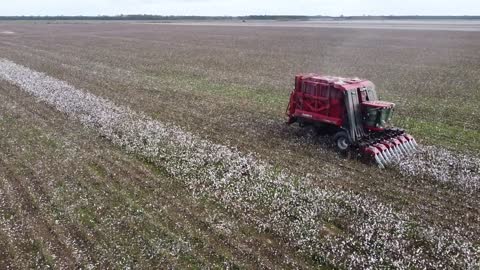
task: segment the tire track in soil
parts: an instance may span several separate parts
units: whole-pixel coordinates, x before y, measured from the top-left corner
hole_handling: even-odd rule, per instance
[[[12,75],[10,75],[14,77],[18,76],[22,77],[24,72],[32,72],[21,67],[13,65],[14,66],[10,66],[11,68],[19,70],[17,70],[19,74]],[[59,90],[54,88],[53,90],[56,91],[61,91],[56,94],[60,95],[56,98],[65,98],[67,103],[72,101],[66,96],[61,97],[66,89]],[[93,96],[88,96],[89,100],[93,100],[90,102],[104,102],[105,104],[104,106],[114,106],[112,105],[106,101],[100,100],[94,100],[97,98]],[[36,88],[26,88],[26,90],[31,91],[38,91],[40,92],[36,94],[40,94],[45,90],[44,88],[40,89],[34,82],[34,84]],[[69,92],[68,96],[73,95],[72,97],[76,97],[76,95],[81,95],[81,93],[74,89],[72,89],[70,94]],[[44,79],[50,83],[54,84],[58,83],[62,84],[62,82],[55,81],[54,79],[45,77]],[[88,106],[89,106],[93,105],[87,103],[86,107],[82,109],[87,111],[85,112],[87,113],[94,113],[95,111],[90,112]],[[35,78],[37,76],[41,79],[43,75],[35,73],[30,74]],[[108,107],[103,108],[102,106],[98,107],[97,105],[96,109],[108,110]],[[22,83],[26,83],[27,87],[30,87],[29,81],[24,82],[23,80]],[[71,88],[71,87],[67,85],[63,85],[65,89],[66,88]],[[44,98],[48,97],[48,94],[47,94]],[[112,110],[115,110],[114,107],[112,107]],[[48,89],[50,88],[46,86],[44,86]],[[26,77],[29,74],[25,74]],[[58,107],[61,104],[57,104]],[[73,109],[76,107],[72,107],[71,109]],[[67,106],[66,108],[71,108],[69,107]],[[177,132],[181,133],[181,131]],[[8,79],[8,74],[7,77]],[[52,92],[55,93],[57,92]],[[96,104],[99,105],[101,104]]]
[[[277,247],[283,245],[273,238],[268,237],[270,244],[263,243],[251,245],[255,240],[248,237],[240,236],[233,240],[227,239],[226,243],[216,240],[216,232],[211,231],[211,225],[204,220],[202,211],[184,211],[188,209],[198,209],[184,201],[168,201],[171,205],[168,214],[170,221],[168,221],[170,229],[186,234],[191,230],[191,224],[203,224],[204,242],[209,243],[204,253],[204,260],[212,256],[211,251],[215,252],[215,247],[224,246],[228,250],[233,250],[234,258],[248,258],[249,262],[239,259],[239,262],[252,266],[254,262],[260,262],[271,267],[275,265],[289,265],[293,262],[284,262],[285,258],[279,260],[275,254]],[[50,236],[57,238],[60,231],[63,237],[64,230],[68,232],[70,239],[72,236],[77,248],[81,247],[81,253],[88,254],[87,262],[100,265],[104,267],[114,267],[98,256],[103,253],[96,250],[95,243],[105,237],[99,233],[92,237],[92,232],[86,231],[84,227],[71,223],[64,225],[61,229],[57,226],[47,226],[52,222],[45,217],[49,217],[48,208],[52,206],[43,204],[52,200],[47,191],[49,187],[44,185],[42,181],[37,180],[36,176],[32,176],[27,187],[22,178],[17,178],[11,170],[8,174],[8,179],[15,179],[17,196],[24,201],[20,204],[30,210],[24,216],[34,215],[33,219],[38,219],[41,227],[46,229],[34,228],[43,233],[47,231],[57,233]],[[31,97],[20,95],[13,90],[9,91],[2,91],[3,98],[17,100],[16,106],[20,106],[31,118],[39,120],[34,124],[46,128],[58,125],[57,112],[53,109],[41,109],[33,102],[27,102]],[[119,185],[125,186],[125,182],[118,182],[122,174],[126,178],[130,176],[130,180],[145,189],[153,188],[153,186],[145,185],[143,181],[148,175],[145,170],[139,170],[135,165],[133,171],[126,171],[125,167],[130,167],[107,160],[99,164],[119,173],[116,178],[108,179]],[[52,242],[54,253],[59,255],[58,248],[67,251],[68,247],[62,246],[58,241]],[[178,226],[178,220],[187,220],[183,228]],[[31,232],[22,238],[29,239],[35,234]],[[67,257],[64,253],[59,258],[73,258],[70,252]],[[99,194],[97,190],[91,190],[87,193]],[[8,168],[10,164],[2,164],[2,166]],[[287,260],[295,261],[289,255]],[[150,217],[153,223],[158,221]],[[82,185],[88,186],[89,182]],[[62,135],[65,131],[59,131]],[[136,177],[131,179],[132,174]],[[74,264],[64,264],[72,266]]]
[[[393,170],[381,170],[355,162],[345,162],[327,147],[319,145],[310,138],[299,140],[297,134],[303,132],[284,128],[283,119],[274,119],[250,112],[244,112],[241,107],[235,106],[229,110],[239,112],[234,119],[229,119],[224,122],[211,124],[213,126],[218,125],[222,131],[214,137],[207,133],[216,143],[224,143],[225,130],[229,130],[228,123],[234,123],[236,119],[244,119],[240,124],[249,123],[238,128],[256,136],[243,139],[239,138],[235,139],[235,133],[229,137],[239,149],[246,152],[253,151],[259,154],[266,160],[272,161],[300,174],[307,173],[302,168],[308,167],[308,173],[312,173],[321,178],[320,186],[327,185],[333,187],[341,187],[367,193],[388,203],[401,207],[402,211],[411,214],[420,211],[414,216],[422,222],[428,216],[428,222],[440,223],[447,228],[461,221],[463,226],[472,231],[480,230],[478,222],[462,219],[466,216],[475,216],[478,212],[472,213],[473,209],[479,209],[480,196],[479,192],[467,194],[450,185],[439,184],[432,179],[417,177],[403,177]],[[59,67],[68,68],[60,55],[44,50],[38,50],[31,47],[32,52],[29,58],[44,54],[49,59],[57,59],[57,63],[50,66],[49,72]],[[342,168],[336,170],[337,176],[331,175],[330,171],[321,170],[323,164],[329,164],[334,168]],[[91,69],[83,72],[93,72],[97,75],[102,74],[102,70]],[[276,140],[275,145],[284,149],[280,152],[272,146],[271,140]],[[201,125],[192,129],[202,132],[204,129]],[[74,60],[78,63],[83,63],[83,59],[78,57]],[[119,70],[111,68],[113,74]],[[211,119],[209,115],[204,115],[205,119]],[[218,115],[218,112],[213,112],[211,116]],[[86,66],[89,64],[85,61],[82,65]],[[102,69],[108,66],[102,64]],[[455,214],[446,216],[445,213]],[[419,209],[417,205],[424,206]],[[103,77],[113,78],[107,75]],[[74,69],[74,73],[79,71]]]

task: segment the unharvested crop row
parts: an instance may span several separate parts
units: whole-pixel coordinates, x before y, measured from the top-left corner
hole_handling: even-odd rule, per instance
[[[411,221],[407,215],[397,213],[388,206],[371,199],[345,191],[319,188],[311,184],[311,180],[273,167],[259,160],[252,155],[246,155],[234,149],[206,141],[175,126],[158,122],[144,115],[116,105],[107,100],[77,89],[66,83],[3,59],[0,63],[2,78],[18,85],[24,90],[88,126],[97,129],[101,135],[131,152],[142,155],[165,169],[172,175],[185,182],[195,194],[217,199],[225,204],[227,208],[257,225],[258,229],[271,231],[285,238],[293,245],[326,263],[351,267],[386,266],[411,267],[451,267],[474,268],[479,262],[477,251],[471,242],[462,238],[454,231],[441,231],[432,226],[419,226]]]

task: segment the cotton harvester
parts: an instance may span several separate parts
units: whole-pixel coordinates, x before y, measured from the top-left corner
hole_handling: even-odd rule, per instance
[[[360,156],[376,162],[381,169],[387,165],[416,150],[417,144],[414,138],[401,129],[392,127],[390,123],[395,104],[378,100],[374,84],[367,80],[325,76],[313,74],[295,76],[295,89],[291,94],[287,112],[289,125],[296,122],[302,127],[310,125],[322,131],[328,131],[333,137],[337,150],[343,153],[355,153]]]

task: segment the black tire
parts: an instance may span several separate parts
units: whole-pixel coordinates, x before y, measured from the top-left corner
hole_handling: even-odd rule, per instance
[[[326,135],[330,133],[330,127],[324,124],[316,124],[314,127],[317,135],[322,136]]]
[[[299,127],[303,128],[305,125],[304,120],[301,118],[297,118],[296,121],[298,123]]]
[[[336,146],[337,151],[342,152],[340,153],[345,153],[349,152],[351,144],[351,142],[350,138],[347,133],[348,132],[342,131],[338,131],[334,136],[335,148]]]

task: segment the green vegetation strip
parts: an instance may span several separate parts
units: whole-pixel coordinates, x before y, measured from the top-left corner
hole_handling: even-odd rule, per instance
[[[434,122],[430,114],[419,115],[418,113],[414,113],[415,117],[409,116],[408,113],[430,108],[435,105],[427,105],[423,103],[418,104],[412,101],[407,108],[399,108],[402,110],[394,116],[394,121],[398,126],[406,129],[420,141],[426,144],[442,146],[454,150],[480,150],[480,131],[465,127],[451,121],[448,117]],[[282,91],[266,86],[262,88],[250,87],[238,84],[225,84],[211,81],[205,78],[200,78],[196,76],[169,77],[169,75],[162,74],[162,78],[172,82],[181,89],[186,89],[207,95],[220,97],[232,103],[241,103],[252,108],[252,110],[267,112],[273,117],[278,116],[283,113],[289,98],[288,93],[289,90]]]
[[[472,257],[476,250],[472,243],[454,231],[444,230],[425,224],[415,224],[404,214],[396,213],[392,208],[377,201],[357,194],[340,190],[323,189],[313,184],[314,179],[298,176],[271,166],[253,156],[222,145],[215,144],[184,131],[175,126],[164,124],[81,90],[66,83],[6,60],[0,60],[0,77],[18,85],[23,90],[88,126],[96,129],[100,134],[128,151],[142,156],[159,166],[165,168],[170,175],[184,182],[194,194],[200,197],[206,196],[224,204],[226,208],[257,226],[258,231],[269,231],[281,236],[293,246],[319,260],[319,263],[349,268],[389,267],[394,266],[405,268],[437,268],[441,267],[460,268],[470,268],[478,264],[479,257]]]

